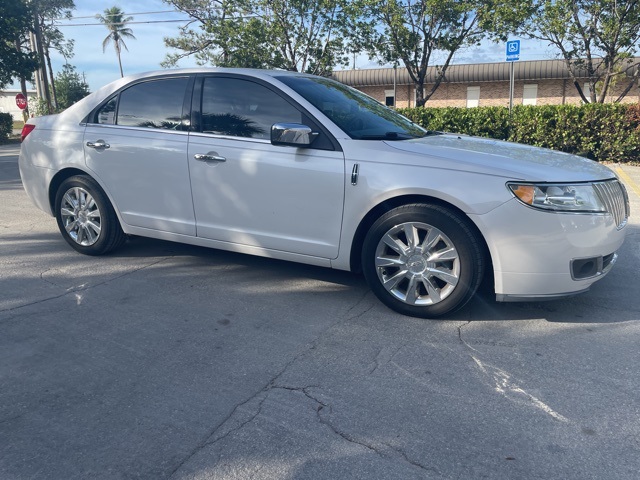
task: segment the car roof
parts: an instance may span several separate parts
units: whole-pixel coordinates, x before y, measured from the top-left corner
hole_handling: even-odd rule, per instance
[[[286,76],[314,77],[304,73],[282,70],[268,70],[262,69],[240,68],[202,67],[193,67],[190,68],[165,69],[138,73],[126,76],[116,80],[100,88],[61,113],[60,117],[66,121],[75,122],[82,122],[85,117],[92,111],[95,106],[121,88],[135,81],[149,78],[178,75],[191,75],[201,73],[223,73],[243,75],[265,79],[269,77]]]

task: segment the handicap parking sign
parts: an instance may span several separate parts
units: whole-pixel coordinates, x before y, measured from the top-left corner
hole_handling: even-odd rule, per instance
[[[520,54],[520,40],[509,40],[506,45],[506,62],[514,61],[518,61]]]

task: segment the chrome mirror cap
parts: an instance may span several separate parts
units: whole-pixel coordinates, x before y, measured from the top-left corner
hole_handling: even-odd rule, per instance
[[[271,129],[271,143],[275,145],[301,147],[306,147],[310,146],[320,133],[316,132],[313,132],[311,128],[303,124],[287,123],[275,123]]]

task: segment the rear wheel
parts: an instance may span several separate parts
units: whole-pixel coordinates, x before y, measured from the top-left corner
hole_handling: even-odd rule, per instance
[[[88,255],[100,255],[105,254],[122,245],[126,239],[114,210],[105,194],[97,183],[87,176],[74,176],[63,181],[57,192],[55,202],[56,220],[61,233],[69,245],[79,252]]]
[[[425,204],[413,204],[398,207],[384,214],[373,224],[365,238],[362,253],[362,266],[365,277],[371,289],[381,301],[394,310],[405,315],[427,318],[438,317],[460,308],[472,298],[484,274],[485,262],[477,236],[462,216],[441,206]]]

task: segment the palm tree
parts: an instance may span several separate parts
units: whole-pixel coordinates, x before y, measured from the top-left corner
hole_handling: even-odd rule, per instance
[[[121,60],[121,46],[128,50],[123,38],[129,38],[136,39],[130,28],[126,27],[127,23],[134,19],[130,16],[124,17],[124,13],[119,7],[115,6],[104,11],[104,15],[96,14],[96,18],[106,26],[110,33],[103,41],[103,54],[110,42],[113,41],[118,59],[121,76],[124,77]]]

